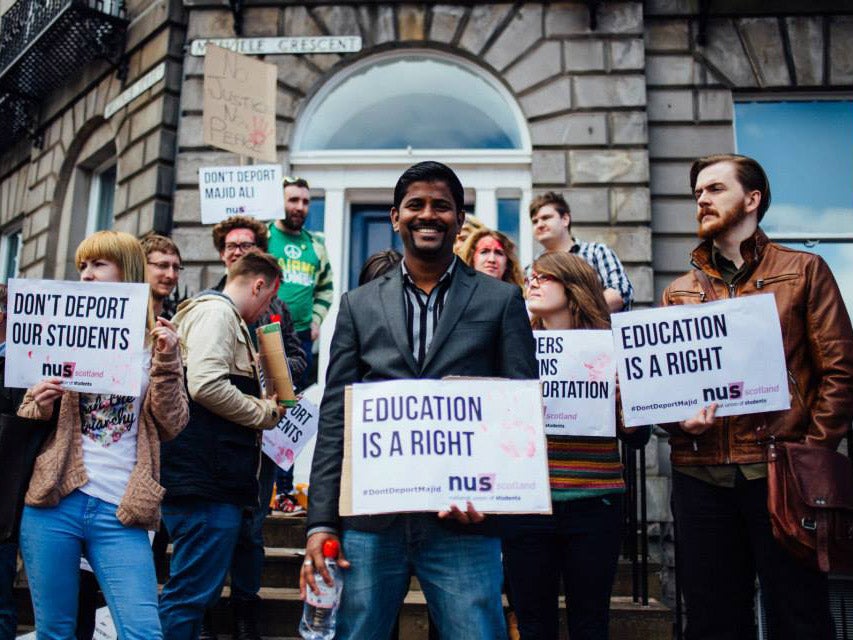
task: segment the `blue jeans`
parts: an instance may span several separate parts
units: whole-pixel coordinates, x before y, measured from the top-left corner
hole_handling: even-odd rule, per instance
[[[11,640],[15,638],[17,622],[17,606],[14,598],[13,587],[17,566],[17,543],[2,543],[0,547],[0,640]]]
[[[565,589],[569,636],[574,640],[608,640],[610,599],[618,563],[622,532],[622,494],[612,494],[608,496],[553,502],[553,515],[533,515],[515,516],[507,523],[503,548],[508,588],[522,638],[534,640],[558,638],[559,597],[561,581]]]
[[[239,533],[230,568],[232,600],[258,600],[264,561],[264,543],[262,531],[264,521],[269,511],[269,503],[271,498],[273,481],[278,467],[268,456],[262,455],[259,477],[259,504],[255,509],[244,511]]]
[[[78,601],[80,557],[84,552],[101,587],[119,636],[123,640],[150,640],[163,638],[157,611],[157,583],[149,539],[146,530],[122,525],[115,516],[116,506],[76,490],[61,500],[56,507],[40,508],[25,506],[23,513],[20,537],[20,544],[29,582],[39,640],[66,640],[75,636]]]
[[[413,574],[417,576],[427,601],[430,614],[437,627],[439,637],[457,640],[504,640],[506,636],[501,597],[502,573],[500,539],[491,537],[455,533],[443,527],[434,514],[407,514],[398,518],[385,530],[375,533],[345,528],[342,537],[344,553],[353,566],[343,575],[345,580],[338,620],[338,640],[388,640]]]
[[[242,519],[242,509],[236,505],[189,499],[164,504],[162,509],[163,519],[173,544],[173,552],[170,565],[170,575],[160,596],[160,616],[165,637],[169,640],[198,640],[205,609],[215,604],[218,599],[232,558]]]

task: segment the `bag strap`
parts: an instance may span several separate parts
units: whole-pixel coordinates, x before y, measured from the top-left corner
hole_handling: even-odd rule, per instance
[[[709,278],[705,272],[700,269],[694,269],[694,275],[699,283],[708,301],[713,301],[718,300],[718,296]]]
[[[830,535],[830,519],[826,509],[815,509],[816,529],[816,551],[818,567],[821,572],[826,573],[830,571],[829,553]]]

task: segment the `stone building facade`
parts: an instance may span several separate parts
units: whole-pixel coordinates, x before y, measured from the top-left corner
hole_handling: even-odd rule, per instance
[[[140,235],[152,229],[173,234],[185,257],[182,285],[195,292],[219,280],[222,271],[208,229],[200,224],[198,170],[200,166],[238,164],[236,155],[204,145],[202,132],[203,58],[188,51],[195,39],[234,38],[237,24],[242,38],[266,37],[361,36],[362,49],[354,53],[262,56],[277,67],[276,139],[278,159],[287,173],[309,178],[315,195],[324,199],[324,229],[338,292],[350,288],[351,222],[357,208],[365,203],[388,207],[394,181],[405,166],[425,157],[439,157],[459,170],[477,214],[495,224],[497,202],[508,194],[515,203],[521,254],[528,259],[536,252],[525,213],[529,200],[540,190],[561,190],[572,205],[575,233],[585,240],[602,240],[616,249],[634,283],[636,304],[652,306],[669,280],[686,269],[696,230],[687,177],[689,165],[695,156],[735,150],[735,102],[742,98],[850,97],[853,90],[853,8],[824,0],[769,2],[665,0],[594,2],[328,2],[322,1],[126,0],[127,30],[120,63],[127,71],[121,80],[113,62],[90,61],[40,103],[30,133],[0,149],[0,255],[7,277],[17,272],[27,277],[74,278],[73,249],[93,224],[95,189],[104,167],[114,166],[114,191],[109,226]],[[520,142],[512,152],[493,154],[479,150],[367,149],[326,154],[298,148],[313,115],[341,79],[394,57],[431,57],[461,66],[490,84],[516,117]],[[655,440],[648,446],[651,521],[669,520],[665,447]],[[107,118],[105,106],[162,64],[164,77]],[[321,342],[321,371],[329,346],[332,323],[327,320]]]
[[[694,229],[686,177],[690,160],[699,154],[734,150],[733,102],[738,93],[799,95],[806,91],[845,95],[853,82],[853,12],[845,15],[831,4],[781,3],[773,14],[741,8],[742,3],[714,3],[714,13],[701,12],[699,0],[656,0],[651,2],[551,3],[251,2],[237,15],[242,37],[359,35],[364,45],[358,53],[264,56],[277,66],[277,155],[286,172],[314,177],[315,194],[325,197],[325,228],[339,291],[347,286],[349,196],[347,183],[323,184],[330,162],[338,173],[368,166],[383,180],[418,158],[418,151],[378,160],[368,150],[345,161],[318,160],[293,148],[294,136],[311,104],[338,75],[381,56],[416,56],[433,52],[458,60],[496,84],[519,114],[525,140],[505,176],[520,198],[519,235],[523,256],[535,252],[523,206],[538,190],[560,189],[572,205],[575,229],[580,238],[602,240],[614,247],[629,270],[639,305],[652,305],[666,282],[685,267]],[[73,277],[70,252],[87,230],[83,217],[94,169],[112,160],[116,166],[112,227],[139,234],[154,229],[172,233],[187,254],[184,282],[192,292],[217,280],[221,272],[206,229],[200,225],[197,169],[203,165],[237,164],[237,156],[205,145],[202,139],[202,57],[189,55],[189,45],[196,39],[235,37],[235,15],[224,1],[127,0],[128,25],[123,58],[127,73],[122,81],[110,62],[90,62],[40,104],[34,127],[36,142],[25,137],[0,151],[0,232],[20,231],[19,273],[34,277]],[[164,62],[165,78],[106,119],[105,104]],[[464,174],[479,158],[450,153],[443,156]],[[478,215],[495,203],[495,185],[486,185],[492,198],[473,195]],[[375,185],[373,199],[384,205],[393,182]]]
[[[115,65],[107,61],[93,61],[80,68],[80,73],[52,92],[40,105],[33,121],[33,133],[0,150],[0,227],[5,235],[21,232],[17,269],[26,277],[76,278],[73,262],[73,249],[86,233],[88,200],[100,166],[115,166],[113,205],[112,227],[139,235],[153,228],[168,230],[171,224],[176,134],[178,125],[182,51],[185,38],[182,6],[168,0],[128,0],[126,7],[128,23],[121,61],[128,71],[124,83],[117,77]],[[138,78],[160,64],[165,64],[165,78],[107,119],[104,115],[106,105]],[[52,64],[48,56],[39,64]]]

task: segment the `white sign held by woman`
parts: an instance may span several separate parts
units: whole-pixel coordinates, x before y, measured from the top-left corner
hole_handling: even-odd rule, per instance
[[[703,407],[716,402],[718,417],[784,410],[791,407],[781,329],[773,294],[763,294],[699,304],[674,306],[614,314],[612,322],[624,419],[626,427],[687,420]]]
[[[143,365],[145,327],[148,310],[149,284],[11,279],[8,284],[7,329],[5,384],[11,387],[29,387],[46,378],[61,378],[63,388],[80,392],[119,394],[137,397],[140,393]]]
[[[550,435],[616,437],[615,411],[615,363],[613,355],[613,337],[609,330],[566,330],[562,331],[541,330],[534,331],[544,407],[545,432]]]

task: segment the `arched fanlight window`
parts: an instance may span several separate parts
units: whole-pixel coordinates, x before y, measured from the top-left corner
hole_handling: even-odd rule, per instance
[[[529,141],[518,124],[520,115],[502,86],[478,73],[465,64],[430,51],[368,59],[328,84],[311,102],[300,120],[303,126],[296,132],[294,146],[296,151],[423,149],[521,150],[529,147]]]

